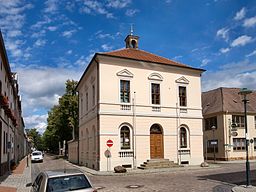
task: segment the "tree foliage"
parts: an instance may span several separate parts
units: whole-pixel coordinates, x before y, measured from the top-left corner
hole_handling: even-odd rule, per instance
[[[47,120],[48,124],[43,136],[44,145],[49,151],[57,153],[59,148],[59,142],[61,142],[61,146],[64,140],[66,141],[66,142],[72,139],[73,139],[73,130],[76,139],[78,135],[78,96],[76,93],[75,89],[77,85],[77,81],[71,80],[67,80],[66,83],[66,90],[64,95],[60,98],[59,99],[59,103],[52,108],[48,113],[48,118]]]
[[[35,149],[39,150],[43,150],[43,144],[41,135],[39,133],[36,128],[32,128],[34,129],[30,129],[27,134],[28,137],[32,140],[32,144]]]

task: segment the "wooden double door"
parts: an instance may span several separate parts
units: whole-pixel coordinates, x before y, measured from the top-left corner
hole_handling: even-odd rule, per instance
[[[156,124],[155,124],[151,127],[150,132],[150,158],[153,159],[159,159],[164,158],[164,154],[163,137],[162,130],[160,126]]]

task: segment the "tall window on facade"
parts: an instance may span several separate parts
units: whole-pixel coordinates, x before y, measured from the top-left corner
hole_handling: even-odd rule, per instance
[[[123,126],[120,131],[120,135],[121,149],[129,149],[131,148],[130,143],[130,130],[127,126]]]
[[[95,104],[95,86],[93,84],[92,89],[92,93],[93,103],[93,107]]]
[[[88,111],[88,101],[89,103],[88,98],[88,91],[86,94],[86,111]]]
[[[256,151],[256,138],[254,138],[254,151]]]
[[[88,129],[86,129],[86,133],[87,147],[87,151],[89,151],[89,143],[90,145],[89,138],[89,133]]]
[[[187,132],[185,128],[183,127],[181,128],[180,129],[180,148],[187,148]]]
[[[122,103],[129,103],[130,101],[130,81],[125,80],[121,80],[120,83],[120,99]]]
[[[246,142],[245,138],[233,138],[233,150],[236,151],[245,151],[245,145],[246,147],[245,142]]]
[[[83,116],[84,111],[84,107],[83,104],[84,106],[83,99],[83,94],[80,95],[81,99],[80,98],[81,105],[81,113]]]
[[[256,128],[256,115],[254,118],[255,130]]]
[[[232,123],[236,123],[238,128],[244,128],[245,127],[244,123],[245,121],[244,116],[232,115]]]
[[[151,86],[151,90],[152,104],[160,105],[160,84],[152,83]]]
[[[5,144],[6,146],[5,137],[5,132],[4,130],[3,139],[3,152],[5,155],[5,148],[6,150]]]
[[[215,126],[217,130],[217,117],[216,116],[214,117],[206,118],[205,121],[205,130],[212,130],[212,127]]]
[[[180,106],[185,107],[187,106],[187,101],[186,92],[186,88],[187,87],[179,86],[179,98]]]

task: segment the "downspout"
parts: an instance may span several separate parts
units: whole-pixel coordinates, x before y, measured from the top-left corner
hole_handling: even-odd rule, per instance
[[[96,161],[98,169],[99,171],[100,169],[100,126],[99,113],[100,107],[99,103],[100,93],[100,78],[99,63],[96,59],[95,57],[95,59],[97,70],[96,80],[97,82],[97,97],[96,101],[97,109],[97,129],[96,127],[97,133],[97,137],[96,137],[98,142],[97,143],[98,145],[97,150]]]

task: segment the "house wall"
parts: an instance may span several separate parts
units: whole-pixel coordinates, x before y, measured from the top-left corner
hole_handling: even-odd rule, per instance
[[[217,118],[218,128],[215,132],[215,138],[219,140],[218,147],[218,152],[216,152],[216,160],[230,160],[245,159],[246,155],[246,151],[234,151],[233,148],[233,138],[245,138],[245,129],[243,128],[237,128],[237,136],[232,136],[230,131],[231,127],[232,115],[243,115],[245,114],[231,113],[233,114],[227,113],[220,113],[218,114],[214,114],[203,117],[206,118],[212,117],[217,115]],[[247,117],[247,124],[249,139],[253,139],[256,138],[255,118],[255,114],[248,114]],[[248,152],[249,150],[249,158],[254,159],[256,158],[256,152],[254,149],[254,143],[249,143]],[[204,130],[204,140],[205,142],[210,139],[210,141],[213,137],[213,133],[211,130],[205,131],[205,129]],[[208,153],[207,155],[208,159],[213,159],[214,154],[212,153]],[[206,159],[206,146],[204,142],[204,153]],[[204,126],[205,127],[205,123]]]
[[[99,56],[97,57],[98,65],[94,60],[81,80],[77,89],[79,94],[79,164],[98,170],[103,171],[113,170],[114,166],[121,165],[129,166],[132,168],[138,166],[150,158],[150,128],[153,124],[157,124],[161,126],[163,134],[164,157],[177,163],[186,162],[192,165],[199,165],[203,160],[203,146],[201,99],[200,72],[196,72],[189,69],[180,69],[170,66],[133,61]],[[131,136],[131,148],[127,150],[121,150],[120,145],[120,129],[122,125],[126,125],[130,128]],[[130,80],[130,103],[121,103],[120,98],[120,79]],[[151,83],[160,83],[161,100],[161,104],[157,106],[151,105]],[[179,128],[182,126],[186,127],[188,134],[188,147],[179,153]],[[180,108],[178,102],[178,85],[187,87],[187,107]],[[92,85],[95,85],[96,95],[96,105],[92,101]],[[105,144],[109,139],[113,140],[114,145],[110,148]],[[88,93],[88,111],[86,102],[86,93]],[[107,158],[106,153],[109,149],[111,157]],[[134,156],[126,155],[134,152]],[[185,155],[184,150],[190,153]],[[154,110],[156,106],[157,111]]]

